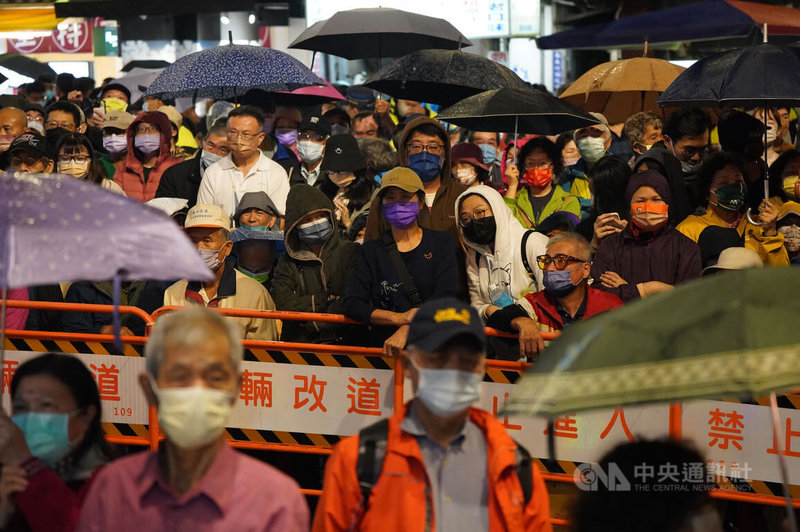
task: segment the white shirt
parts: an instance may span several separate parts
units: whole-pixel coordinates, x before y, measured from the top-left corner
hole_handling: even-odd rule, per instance
[[[265,192],[274,203],[280,215],[285,215],[285,205],[290,186],[286,171],[277,163],[260,153],[258,160],[246,176],[234,165],[231,153],[207,168],[200,184],[197,199],[197,204],[214,204],[222,206],[231,217],[235,212],[244,193],[261,191]]]

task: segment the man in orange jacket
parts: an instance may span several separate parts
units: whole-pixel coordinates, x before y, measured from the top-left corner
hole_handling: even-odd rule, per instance
[[[485,368],[485,338],[482,323],[474,309],[453,298],[425,302],[410,324],[405,375],[411,379],[415,396],[402,411],[340,442],[327,463],[322,495],[317,506],[312,531],[446,532],[451,531],[551,531],[549,498],[541,475],[525,450],[513,441],[500,422],[487,412],[469,406],[478,399]]]

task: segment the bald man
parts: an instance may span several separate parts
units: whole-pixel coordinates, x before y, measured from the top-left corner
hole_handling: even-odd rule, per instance
[[[12,107],[0,109],[0,153],[7,151],[12,141],[26,130],[27,126],[27,117],[24,111],[20,109]]]

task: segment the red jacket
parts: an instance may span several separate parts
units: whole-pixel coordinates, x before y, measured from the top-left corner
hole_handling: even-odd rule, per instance
[[[358,435],[346,438],[337,444],[326,466],[323,492],[318,504],[312,528],[313,532],[333,532],[344,531],[409,532],[436,531],[432,497],[424,463],[416,438],[400,430],[400,424],[405,416],[408,405],[390,418],[386,453],[382,473],[372,490],[367,515],[361,516],[362,495],[356,471],[359,443]],[[516,444],[499,421],[486,411],[470,408],[469,419],[478,426],[486,438],[489,488],[489,530],[493,532],[518,532],[551,531],[549,499],[543,479],[536,465],[532,467],[532,495],[528,504],[524,506],[524,495],[515,470]],[[430,522],[426,524],[426,515],[430,517]]]
[[[534,315],[530,317],[535,320],[541,331],[551,332],[563,330],[564,326],[562,318],[557,309],[555,299],[544,290],[528,294],[523,297],[531,308],[524,308],[529,315],[532,307]],[[582,319],[587,319],[602,312],[623,306],[622,300],[617,296],[601,290],[595,289],[587,285],[586,308]]]
[[[140,114],[127,130],[127,139],[128,145],[126,157],[115,164],[114,180],[123,190],[127,196],[142,201],[148,201],[154,198],[164,171],[183,161],[171,155],[171,124],[165,114],[153,111]],[[144,122],[158,126],[161,135],[161,143],[158,157],[155,164],[150,171],[147,182],[144,178],[143,164],[136,156],[134,141],[137,125]]]

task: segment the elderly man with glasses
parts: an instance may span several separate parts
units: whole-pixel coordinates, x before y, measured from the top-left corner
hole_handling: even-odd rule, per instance
[[[622,302],[617,296],[587,286],[591,268],[591,248],[589,242],[579,234],[566,232],[553,237],[548,242],[546,254],[537,257],[537,263],[543,274],[544,290],[526,295],[517,302],[493,314],[487,325],[506,331],[519,333],[521,358],[534,359],[546,345],[540,333],[559,331],[574,322],[587,319],[602,312],[622,306]]]
[[[264,191],[274,203],[282,219],[285,214],[286,199],[290,188],[288,176],[282,166],[263,154],[259,147],[264,139],[264,115],[259,108],[251,106],[242,106],[230,111],[227,122],[227,138],[230,154],[209,167],[204,174],[197,196],[197,204],[220,205],[231,216],[237,212],[240,201],[246,193]]]

